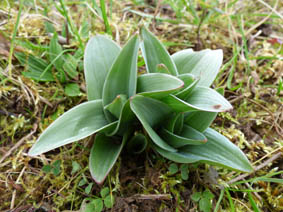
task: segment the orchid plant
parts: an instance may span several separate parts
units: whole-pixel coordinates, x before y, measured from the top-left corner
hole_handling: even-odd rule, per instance
[[[190,163],[201,162],[224,167],[229,169],[247,172],[252,171],[252,167],[245,155],[239,148],[222,135],[209,127],[219,112],[231,110],[232,106],[219,92],[210,88],[222,64],[223,54],[221,50],[204,50],[196,52],[191,49],[182,50],[170,56],[161,42],[143,26],[139,34],[133,35],[123,48],[103,35],[98,35],[90,39],[86,47],[84,57],[84,68],[88,101],[76,106],[65,113],[51,124],[40,136],[29,152],[30,156],[38,155],[89,136],[95,134],[93,145],[90,152],[89,161],[89,167],[92,177],[98,184],[102,184],[124,147],[134,153],[141,153],[148,145],[156,152],[168,159],[178,163]],[[138,74],[137,64],[139,49],[140,47],[146,66],[146,74]]]

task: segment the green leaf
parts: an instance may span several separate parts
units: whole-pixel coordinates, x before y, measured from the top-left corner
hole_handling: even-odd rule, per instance
[[[214,196],[208,189],[203,192],[203,197],[207,199],[211,200],[215,197]]]
[[[128,131],[132,126],[132,121],[136,120],[135,115],[132,111],[130,107],[130,100],[127,100],[127,101],[123,106],[118,122],[115,128],[112,130],[110,132],[110,129],[107,133],[108,136],[112,136],[116,134],[120,134],[120,135],[124,133],[124,131]]]
[[[80,170],[81,168],[80,164],[78,162],[74,161],[72,161],[72,169],[71,174],[73,174]]]
[[[183,113],[172,113],[170,116],[163,125],[163,129],[164,128],[173,133],[174,132],[176,123],[178,122],[181,116],[184,116]]]
[[[87,182],[85,178],[81,179],[78,185],[78,186],[82,186],[86,184]]]
[[[212,112],[223,112],[232,109],[232,105],[222,96],[216,91],[210,88],[204,87],[196,87],[185,101],[182,100],[172,95],[168,96],[161,100],[171,107],[176,111],[184,112],[191,111],[196,111],[196,110]]]
[[[53,65],[57,70],[61,70],[62,69],[64,64],[64,60],[62,56],[62,54],[58,59],[57,56],[62,53],[63,50],[61,46],[58,42],[58,36],[55,32],[51,40],[49,47],[49,62],[54,61]]]
[[[217,115],[217,112],[198,111],[197,111],[195,112],[191,112],[187,115],[185,120],[184,122],[188,125],[197,130],[200,132],[202,132],[206,130],[211,124],[213,122]]]
[[[174,95],[179,98],[183,100],[185,100],[190,94],[196,86],[199,80],[200,79],[191,74],[183,74],[178,76],[178,78],[182,80],[185,84],[183,89]]]
[[[24,53],[18,52],[19,53],[15,53],[15,57],[18,59],[22,66],[28,65],[29,66],[25,69],[29,71],[26,71],[22,72],[23,76],[30,78],[34,80],[47,82],[54,81],[55,81],[51,71],[51,67],[43,74],[42,74],[45,69],[47,68],[48,64],[46,61],[38,57],[36,57],[32,55],[25,55]]]
[[[236,146],[225,137],[212,129],[208,128],[204,133],[207,139],[207,143],[200,145],[190,145],[180,148],[178,152],[169,152],[158,147],[154,145],[153,148],[163,156],[175,162],[184,163],[192,163],[197,161],[210,164],[224,167],[229,169],[247,172],[254,171],[251,165],[243,152]]]
[[[41,135],[37,141],[30,150],[28,154],[32,156],[38,155],[56,148],[73,142],[84,138],[92,134],[100,131],[104,129],[111,128],[115,123],[108,124],[103,112],[102,100],[96,100],[83,103],[71,109],[65,113],[53,122]]]
[[[196,87],[192,92],[188,98],[185,101],[193,105],[200,110],[215,112],[223,112],[232,109],[232,105],[220,94],[216,91],[210,88],[206,87]]]
[[[140,121],[147,132],[149,136],[153,141],[155,144],[164,149],[171,152],[176,152],[176,149],[168,145],[165,141],[160,138],[153,128],[161,124],[163,120],[165,120],[171,112],[171,110],[168,106],[161,102],[157,100],[150,98],[137,95],[131,99],[130,105],[132,110]]]
[[[126,103],[127,99],[126,95],[120,94],[122,95],[119,95],[113,100],[114,101],[104,107],[104,109],[106,109],[117,118],[119,118],[124,105]]]
[[[63,65],[63,69],[70,77],[74,79],[74,78],[78,76],[77,68],[78,66],[78,61],[75,57],[70,54],[66,54],[68,55],[65,55],[64,59],[65,61]]]
[[[148,141],[147,143],[147,138],[142,134],[141,133],[137,133],[137,134],[133,136],[127,144],[127,148],[129,152],[136,154],[138,154],[142,152],[146,149],[147,145]]]
[[[106,208],[112,208],[114,204],[115,200],[115,199],[113,195],[109,195],[105,197],[107,198],[104,199],[104,203]]]
[[[189,175],[188,174],[188,164],[183,164],[180,166],[181,176],[183,180],[188,180]]]
[[[61,170],[60,168],[61,162],[62,161],[58,160],[56,161],[52,164],[53,168],[52,169],[52,173],[56,176],[58,176],[60,174]]]
[[[196,192],[191,195],[191,199],[196,202],[198,202],[200,199],[202,195],[201,196],[201,192]]]
[[[201,132],[205,131],[211,124],[215,119],[218,113],[216,112],[198,111],[194,112],[190,112],[186,114],[186,117],[184,122],[188,125]],[[224,91],[222,88],[218,88],[217,91],[219,93],[223,96],[224,95]]]
[[[116,141],[114,137],[109,137],[101,133],[96,135],[94,143],[92,147],[89,159],[89,167],[91,174],[92,177],[97,184],[102,184],[113,166],[118,158],[123,147],[125,143],[128,138],[128,134],[125,134],[122,141],[117,140]]]
[[[89,183],[87,187],[85,189],[85,193],[88,194],[90,193],[93,185],[93,183]]]
[[[210,87],[210,86],[216,77],[219,70],[221,66],[223,58],[223,54],[222,50],[210,50],[206,49],[199,52],[193,52],[189,49],[190,50],[185,50],[175,53],[177,54],[172,55],[172,58],[176,65],[177,69],[180,75],[181,74],[190,73],[200,78],[199,83],[198,81],[198,86],[201,86]]]
[[[184,125],[184,126],[181,133],[178,135],[171,132],[165,129],[162,129],[160,133],[160,135],[167,143],[173,147],[177,148],[188,145],[199,145],[204,144],[207,140],[205,136],[201,133],[194,129],[188,126]]]
[[[73,96],[71,97],[75,96],[79,96],[80,94],[80,88],[78,84],[74,83],[68,83],[65,87],[64,92],[65,90],[65,93],[69,96]]]
[[[42,167],[42,171],[46,173],[50,173],[52,169],[52,166],[50,165],[45,165]]]
[[[95,204],[95,208],[94,212],[101,212],[103,209],[103,203],[102,199],[95,199],[94,201],[93,199],[94,206]]]
[[[182,132],[184,124],[184,113],[179,113],[178,118],[176,119],[176,123],[175,121],[173,132],[172,130],[171,132],[178,134],[178,135]]]
[[[158,152],[159,154],[168,159],[175,162],[180,163],[193,163],[199,161],[199,158],[193,155],[189,157],[183,152],[177,151],[174,152],[170,152],[157,146],[157,145],[152,144],[152,148]]]
[[[143,56],[146,64],[147,72],[150,73],[154,73],[159,71],[161,70],[157,68],[159,64],[164,64],[167,68],[170,73],[171,74],[175,76],[178,74],[177,69],[174,63],[166,49],[160,41],[150,32],[144,27],[142,27],[140,33],[142,40],[142,42],[141,47]]]
[[[127,98],[131,97],[131,96],[135,95],[136,91],[137,77],[137,59],[139,44],[138,36],[136,35],[129,40],[120,53],[114,63],[106,78],[103,89],[103,101],[104,107],[110,103],[119,95],[123,94],[127,96]]]
[[[102,93],[105,79],[112,65],[117,57],[119,53],[121,48],[114,42],[106,37],[105,36],[97,35],[89,40],[86,47],[84,55],[84,70],[86,82],[88,100],[102,99]]]
[[[177,164],[173,163],[172,164],[171,163],[169,167],[168,170],[169,168],[169,173],[172,174],[172,175],[177,173],[178,172],[178,168]]]
[[[95,211],[95,207],[94,200],[90,198],[85,198],[82,203],[80,208],[79,212],[93,212]]]
[[[104,198],[108,195],[110,191],[108,187],[104,187],[106,188],[103,188],[100,192],[102,198]]]
[[[249,200],[251,204],[254,211],[257,212],[261,212],[261,211],[258,207],[254,199],[253,198],[252,194],[250,193],[252,192],[248,192],[248,194]]]
[[[199,205],[200,211],[206,212],[210,212],[211,210],[212,205],[211,204],[211,200],[206,198],[201,198],[199,202]]]
[[[191,54],[192,56],[194,53],[193,49],[185,49],[180,51],[179,51],[175,53],[172,55],[171,56],[171,57],[175,64],[177,68],[179,74],[183,74],[186,73],[185,70],[183,70],[184,65],[187,63],[187,58],[189,58]]]
[[[184,86],[184,85],[183,81],[171,75],[160,73],[151,73],[147,74],[144,74],[139,76],[137,80],[137,94],[153,98],[162,98],[176,91]]]

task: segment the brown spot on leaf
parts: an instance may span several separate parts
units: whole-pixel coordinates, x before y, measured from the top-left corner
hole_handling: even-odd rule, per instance
[[[220,109],[221,107],[221,105],[217,104],[219,105],[214,105],[213,108],[216,109]]]

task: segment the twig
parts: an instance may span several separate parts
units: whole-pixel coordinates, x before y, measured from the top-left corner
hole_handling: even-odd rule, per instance
[[[141,200],[171,200],[172,198],[170,194],[151,194],[147,195],[141,194],[137,194],[139,195],[134,195],[133,198]]]
[[[2,110],[0,110],[0,114],[9,116],[13,116],[18,117],[19,115],[14,113]]]
[[[283,16],[273,8],[269,5],[263,1],[261,0],[256,0],[268,8],[282,19],[283,19]]]
[[[276,10],[278,4],[278,0],[275,2],[274,8],[273,6],[272,11],[271,13],[270,11],[270,14],[264,18],[259,22],[251,27],[245,34],[246,37],[255,29],[261,25],[269,19],[272,14],[273,11],[277,11]]]
[[[37,125],[36,123],[33,127],[33,129],[28,135],[24,137],[11,148],[0,160],[0,164],[1,163],[8,157],[12,154],[12,152],[20,146],[21,146],[24,141],[33,135],[36,131],[38,126]]]
[[[15,204],[16,194],[17,190],[15,189],[13,192],[11,202],[10,209],[13,209]],[[27,166],[24,166],[15,183],[18,184],[21,178],[25,171],[26,167]]]
[[[254,191],[255,192],[251,192],[259,199],[257,200],[262,201],[262,199],[258,193]],[[249,189],[253,189],[250,184],[246,183],[245,184]]]
[[[269,164],[270,163],[277,159],[281,156],[283,155],[281,154],[283,153],[279,152],[278,153],[274,155],[269,159],[267,160],[263,163],[256,167],[255,168],[253,172],[252,173],[248,173],[240,175],[237,177],[229,181],[227,184],[231,184],[243,179],[248,176],[257,171],[263,168]]]

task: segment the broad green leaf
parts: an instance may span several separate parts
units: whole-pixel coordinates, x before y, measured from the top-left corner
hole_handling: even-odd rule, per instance
[[[206,87],[196,87],[185,101],[182,100],[172,95],[168,96],[161,100],[164,102],[175,110],[178,111],[183,112],[201,110],[199,111],[219,112],[223,112],[232,109],[232,105],[220,94],[216,91],[210,88]]]
[[[58,58],[56,57],[61,54],[63,50],[61,46],[58,42],[58,36],[55,32],[51,40],[49,47],[49,62],[54,61],[53,65],[58,71],[62,69],[64,64],[64,62],[63,55],[62,55]]]
[[[130,105],[132,110],[140,121],[147,132],[149,136],[153,141],[155,144],[164,149],[171,152],[176,152],[176,150],[159,137],[159,135],[155,132],[153,128],[161,124],[163,120],[167,120],[166,119],[171,112],[171,110],[168,106],[161,102],[157,100],[150,98],[137,95],[131,99]]]
[[[73,78],[77,77],[79,73],[77,71],[78,64],[78,60],[73,56],[70,54],[66,54],[64,58],[65,62],[64,61],[63,67],[64,71],[72,78]]]
[[[101,197],[104,198],[110,193],[110,191],[108,187],[104,187],[106,188],[103,188],[100,192]]]
[[[193,163],[199,161],[199,158],[195,156],[190,156],[189,158],[186,154],[186,153],[178,151],[172,152],[170,152],[154,144],[152,144],[152,148],[158,152],[159,154],[168,159],[175,162],[180,163]]]
[[[169,152],[158,147],[154,146],[155,149],[163,156],[167,158],[176,162],[184,163],[188,163],[197,162],[197,161],[210,164],[224,167],[229,169],[247,172],[253,171],[252,167],[245,155],[238,147],[231,142],[225,137],[209,127],[204,133],[207,139],[207,143],[200,145],[191,145],[182,147],[178,152]]]
[[[45,165],[42,167],[42,171],[46,173],[50,173],[53,168],[51,165]]]
[[[206,198],[201,198],[199,202],[199,205],[200,211],[206,212],[210,212],[211,210],[212,205],[211,204],[211,200]]]
[[[188,145],[200,145],[206,143],[207,140],[205,136],[201,133],[194,129],[188,126],[184,125],[182,130],[180,134],[175,134],[165,129],[162,129],[160,133],[161,137],[170,145],[173,147],[177,148]]]
[[[189,176],[189,173],[188,166],[189,168],[188,164],[183,164],[180,166],[181,176],[183,180],[188,180]]]
[[[198,111],[194,112],[188,112],[190,113],[186,114],[185,123],[188,125],[201,132],[205,131],[211,124],[214,120],[216,117],[218,113],[216,112]],[[222,88],[218,88],[217,91],[219,93],[223,96],[224,95],[224,91]]]
[[[120,94],[122,95],[119,95],[113,100],[114,101],[104,107],[104,109],[106,109],[110,112],[117,118],[119,118],[124,105],[126,103],[127,99],[126,95]]]
[[[104,84],[103,91],[103,102],[104,106],[110,103],[119,95],[124,94],[129,98],[136,94],[137,74],[137,58],[138,54],[139,44],[138,36],[136,34],[128,41],[116,59],[107,76]]]
[[[145,137],[146,136],[140,133],[137,133],[137,134],[133,136],[127,144],[127,148],[130,153],[138,154],[142,152],[146,149],[147,145],[148,141],[147,143],[147,138]]]
[[[128,134],[125,134],[121,140],[118,139],[113,137],[109,137],[104,134],[101,133],[96,135],[94,143],[92,147],[89,159],[89,167],[91,174],[92,177],[97,184],[102,184],[104,181],[106,177],[114,165],[125,143],[128,138]]]
[[[164,128],[173,133],[175,128],[175,125],[180,116],[182,116],[182,113],[172,113],[168,119],[164,122],[163,127]]]
[[[195,53],[193,50],[194,49],[185,49],[177,52],[172,55],[171,56],[171,57],[175,64],[179,74],[180,74],[189,73],[184,71],[186,70],[183,70],[183,68],[187,62],[187,58],[188,58]]]
[[[16,54],[15,52],[15,57],[18,59],[22,66],[26,66],[27,64],[27,68],[24,70],[28,70],[22,72],[23,76],[34,80],[47,82],[54,81],[55,81],[51,71],[51,67],[46,70],[44,74],[43,71],[48,67],[48,63],[44,60],[38,57],[36,57],[32,55],[25,55],[24,53],[18,52]]]
[[[218,113],[216,112],[198,111],[194,111],[196,112],[191,112],[187,115],[185,120],[184,122],[188,125],[197,130],[200,132],[202,132],[206,130],[209,127],[216,117]]]
[[[86,47],[84,55],[84,70],[86,82],[88,100],[102,99],[102,93],[105,80],[106,76],[112,65],[119,53],[121,48],[114,42],[106,37],[105,36],[97,35],[89,40]]]
[[[95,208],[95,210],[91,212],[101,212],[103,209],[103,203],[102,199],[94,199],[93,201]]]
[[[90,193],[93,186],[93,183],[89,183],[87,187],[85,189],[85,193],[88,194]]]
[[[115,199],[113,195],[110,194],[107,196],[106,197],[103,201],[104,201],[104,204],[106,208],[112,208],[115,202]]]
[[[179,98],[183,100],[185,100],[190,94],[196,86],[199,80],[200,79],[191,74],[183,74],[178,76],[178,78],[182,80],[185,84],[183,89],[174,95]]]
[[[214,194],[209,191],[211,190],[206,189],[203,193],[203,197],[211,200],[214,198]]]
[[[147,74],[144,74],[139,76],[137,80],[137,94],[153,98],[161,98],[166,96],[176,91],[184,86],[184,85],[183,81],[171,75],[160,73],[151,73]]]
[[[89,198],[85,198],[82,203],[80,208],[79,212],[94,212],[95,210],[95,204],[93,199]]]
[[[112,127],[113,123],[109,124],[105,118],[103,111],[102,100],[95,100],[93,101],[85,102],[73,108],[66,112],[52,123],[41,135],[37,141],[30,150],[28,154],[32,156],[38,155],[56,148],[73,142],[84,138],[92,134]]]
[[[118,122],[115,128],[112,129],[114,130],[109,131],[106,133],[108,136],[112,136],[116,134],[121,134],[125,133],[123,132],[129,130],[130,127],[131,129],[132,122],[135,118],[135,114],[133,112],[130,107],[130,100],[127,100],[127,101],[123,106],[122,110],[120,114],[119,120],[116,122]]]
[[[198,202],[200,199],[202,195],[201,192],[196,192],[191,195],[191,199],[196,202]]]
[[[80,88],[78,84],[74,83],[68,83],[68,85],[67,83],[64,90],[65,92],[68,96],[79,96],[80,94]]]
[[[175,125],[174,123],[174,128],[172,132],[176,134],[180,134],[182,132],[184,124],[184,113],[180,113],[177,119],[176,120]]]
[[[172,163],[172,165],[171,163],[168,169],[170,174],[174,175],[175,174],[178,172],[178,167],[176,163]]]
[[[61,164],[61,160],[57,160],[51,165],[53,166],[52,171],[52,173],[56,176],[58,176],[60,174],[61,170],[60,166]]]
[[[160,41],[150,32],[144,27],[142,27],[140,33],[142,41],[141,47],[143,56],[146,64],[147,72],[150,73],[154,73],[159,71],[161,71],[157,68],[159,64],[164,64],[167,68],[171,74],[175,76],[178,75],[177,69],[174,63],[166,49]]]
[[[198,82],[198,86],[201,86],[210,87],[210,86],[216,77],[222,63],[223,58],[223,54],[222,50],[208,50],[208,49],[197,52],[193,52],[189,49],[190,50],[185,50],[175,53],[177,54],[172,55],[172,58],[176,65],[177,69],[180,75],[181,74],[190,73],[200,78],[200,81]]]
[[[72,161],[72,169],[71,173],[72,175],[81,169],[81,167],[79,163],[75,161]]]

